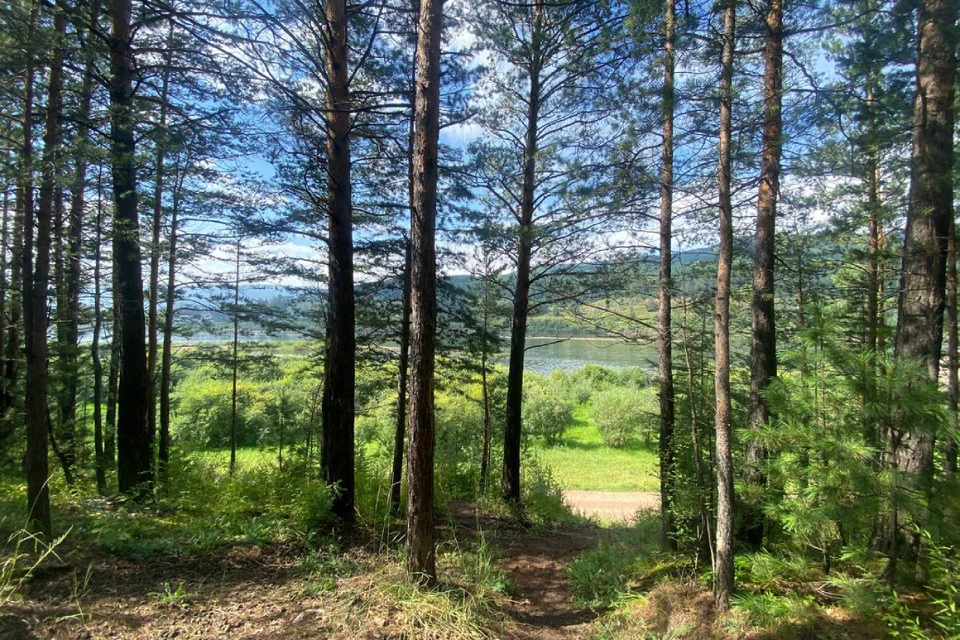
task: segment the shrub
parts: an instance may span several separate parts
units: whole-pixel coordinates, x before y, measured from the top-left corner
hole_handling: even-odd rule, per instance
[[[579,405],[588,402],[594,391],[592,384],[583,376],[578,376],[576,372],[570,373],[557,369],[549,373],[548,381],[557,389],[574,405]]]
[[[619,388],[613,388],[594,395],[592,403],[592,412],[594,421],[599,430],[604,443],[610,446],[621,448],[627,445],[631,439],[641,436],[649,442],[655,429],[655,415],[653,411],[653,401],[648,390],[639,390]]]
[[[547,383],[529,385],[525,393],[523,408],[523,422],[527,433],[537,437],[542,437],[550,446],[562,443],[564,433],[572,420],[573,405],[570,401],[555,385]]]
[[[617,383],[617,372],[612,369],[593,364],[588,364],[569,375],[572,381],[581,381],[585,382],[593,389],[597,391],[604,390]]]
[[[521,476],[522,501],[525,508],[525,516],[532,524],[540,526],[562,526],[579,522],[583,519],[573,514],[569,506],[564,502],[562,489],[549,468],[542,463],[537,457],[531,456],[523,461]]]
[[[479,484],[483,420],[482,407],[478,399],[460,394],[446,393],[438,394],[437,411],[436,452],[435,454],[437,485],[441,494],[438,501],[445,502],[454,499],[472,496]],[[470,387],[469,391],[476,391]]]

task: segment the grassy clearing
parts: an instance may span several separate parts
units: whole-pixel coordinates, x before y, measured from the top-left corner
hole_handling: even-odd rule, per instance
[[[576,407],[573,414],[573,423],[565,433],[562,445],[550,447],[538,442],[533,446],[540,460],[552,470],[555,479],[562,488],[569,489],[621,492],[632,491],[659,491],[657,454],[653,449],[637,441],[631,441],[624,449],[606,446],[591,418],[589,407],[584,404]]]
[[[622,449],[605,445],[591,417],[589,405],[583,404],[574,408],[572,425],[565,432],[562,445],[550,446],[538,439],[531,446],[539,461],[550,470],[553,480],[563,489],[621,492],[642,491],[659,491],[657,454],[652,446],[635,439]],[[253,467],[264,463],[276,465],[277,451],[275,447],[257,448],[238,448],[237,455],[238,467]],[[226,471],[229,464],[229,450],[209,450],[196,454]],[[379,443],[368,443],[368,447],[375,447]]]

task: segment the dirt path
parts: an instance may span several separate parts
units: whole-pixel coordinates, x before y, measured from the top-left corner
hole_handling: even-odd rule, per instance
[[[564,490],[564,498],[574,512],[590,517],[597,517],[605,521],[630,521],[640,509],[658,509],[660,502],[659,492],[616,492],[573,490]]]
[[[558,640],[585,637],[598,612],[577,606],[565,571],[580,553],[597,545],[610,531],[587,525],[537,536],[521,533],[508,535],[500,542],[501,556],[500,564],[517,592],[509,608],[511,616],[520,623],[521,639]],[[565,490],[564,499],[576,513],[610,522],[629,521],[640,509],[655,509],[659,507],[659,494],[654,492],[611,492],[576,490]]]
[[[595,546],[603,535],[603,531],[594,527],[586,527],[549,533],[541,536],[521,535],[508,537],[501,542],[501,566],[517,592],[508,608],[509,613],[520,625],[518,638],[548,640],[584,637],[598,612],[576,606],[565,570],[579,553]]]

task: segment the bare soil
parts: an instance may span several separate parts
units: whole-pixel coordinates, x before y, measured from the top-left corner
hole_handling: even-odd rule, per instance
[[[579,553],[596,545],[605,533],[594,527],[579,527],[540,535],[524,535],[508,537],[501,544],[502,556],[499,563],[518,593],[508,605],[509,614],[518,622],[517,638],[547,640],[584,637],[600,612],[576,606],[564,571]]]
[[[603,521],[610,522],[624,521],[629,522],[640,510],[659,509],[660,501],[660,495],[656,492],[620,492],[573,490],[564,490],[564,499],[574,512],[589,517],[596,517]]]

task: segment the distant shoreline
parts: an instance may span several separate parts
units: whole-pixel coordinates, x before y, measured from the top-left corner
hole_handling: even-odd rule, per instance
[[[585,337],[581,336],[573,337],[551,336],[531,336],[527,335],[525,339],[559,340],[566,341],[593,341],[616,342],[624,342],[620,339],[611,337]]]

